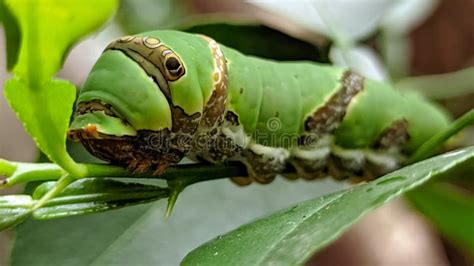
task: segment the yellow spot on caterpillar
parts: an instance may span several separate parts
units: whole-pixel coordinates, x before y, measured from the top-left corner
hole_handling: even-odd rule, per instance
[[[143,40],[143,44],[147,47],[152,49],[155,48],[159,47],[161,44],[160,40],[152,37],[144,37]]]
[[[213,76],[214,81],[217,82],[220,80],[220,73],[219,72],[215,72]]]

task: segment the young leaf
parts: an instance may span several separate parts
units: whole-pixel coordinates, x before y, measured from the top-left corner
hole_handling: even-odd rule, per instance
[[[326,246],[341,234],[364,214],[406,191],[410,190],[434,176],[445,173],[454,168],[463,167],[468,163],[472,163],[474,156],[474,146],[465,149],[435,157],[393,172],[375,181],[333,194],[301,203],[289,209],[272,215],[241,227],[223,236],[212,240],[189,253],[183,261],[181,265],[229,265],[238,261],[240,265],[301,265],[315,252]]]
[[[117,0],[102,0],[98,1],[92,0],[44,0],[40,1],[22,0],[6,0],[7,6],[17,20],[21,30],[21,36],[22,40],[18,62],[14,69],[14,73],[23,78],[28,77],[27,82],[30,84],[47,82],[60,68],[63,60],[67,51],[78,39],[100,27],[110,16],[115,9],[117,4]],[[38,79],[36,81],[32,80],[32,76]],[[31,88],[34,90],[39,88]]]
[[[157,200],[169,196],[169,189],[156,186],[137,183],[128,183],[110,179],[96,178],[88,178],[77,180],[59,193],[55,198],[46,200],[41,206],[35,210],[33,209],[38,203],[48,193],[53,190],[57,182],[53,181],[43,183],[36,188],[32,196],[26,195],[16,195],[0,196],[0,231],[18,224],[22,222],[32,214],[33,218],[38,219],[49,219],[103,212],[128,206]]]
[[[68,126],[76,91],[73,85],[66,81],[62,80],[52,80],[46,84],[41,91],[30,89],[23,79],[15,77],[6,82],[5,91],[5,95],[10,105],[15,111],[29,134],[33,137],[38,146],[51,160],[56,162],[68,171],[78,175],[82,175],[75,163],[66,151],[66,134]]]
[[[71,1],[51,0],[40,1],[18,0],[7,0],[6,5],[15,18],[20,28],[22,42],[17,63],[14,68],[15,77],[7,81],[5,88],[5,94],[11,107],[15,111],[29,133],[34,139],[41,150],[53,161],[75,176],[85,176],[85,169],[73,161],[67,153],[65,147],[65,139],[76,91],[73,85],[65,81],[50,79],[59,69],[68,49],[81,37],[102,25],[116,7],[116,0],[104,0],[99,2],[90,0],[75,0]]]
[[[33,212],[34,219],[46,219],[59,218],[68,216],[79,215],[101,212],[141,203],[152,201],[167,197],[169,193],[168,189],[155,186],[136,183],[127,183],[109,179],[95,178],[85,178],[77,181],[71,184],[54,198],[49,200],[40,208]],[[39,186],[35,191],[33,195],[33,199],[40,199],[54,186],[55,182],[48,182]]]
[[[125,265],[177,265],[188,252],[208,239],[245,223],[258,216],[269,214],[290,204],[309,199],[318,195],[341,189],[343,185],[330,179],[312,182],[298,181],[289,181],[279,177],[271,186],[252,185],[240,190],[231,181],[223,179],[199,183],[191,186],[181,195],[178,203],[170,218],[164,218],[165,202],[161,201],[133,206],[98,214],[48,220],[39,220],[30,219],[16,228],[16,238],[11,259],[12,265]],[[47,243],[47,245],[38,245],[38,243]],[[202,175],[207,175],[203,170]]]

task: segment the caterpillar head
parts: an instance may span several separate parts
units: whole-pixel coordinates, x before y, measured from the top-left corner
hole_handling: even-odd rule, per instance
[[[206,68],[212,69],[212,60],[206,59],[207,54],[189,56],[184,48],[183,40],[171,32],[155,32],[148,35],[123,37],[111,43],[97,61],[79,94],[74,119],[70,126],[69,137],[82,143],[89,152],[103,160],[127,166],[133,170],[145,171],[151,168],[162,168],[171,163],[177,163],[184,155],[189,147],[182,143],[184,138],[192,136],[199,123],[203,109],[203,99],[212,80],[212,73],[206,73]],[[177,52],[182,51],[189,60],[184,62]],[[194,35],[185,34],[184,38],[200,39]],[[204,41],[201,37],[198,45]],[[168,41],[163,43],[162,37]]]

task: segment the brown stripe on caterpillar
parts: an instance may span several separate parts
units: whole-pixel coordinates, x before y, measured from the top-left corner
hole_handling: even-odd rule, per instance
[[[329,100],[309,117],[305,120],[305,130],[319,138],[323,135],[332,133],[342,121],[346,113],[348,107],[351,101],[357,94],[363,90],[363,77],[350,71],[346,71],[343,75],[341,80],[342,86],[336,93],[331,96]]]
[[[204,35],[200,35],[209,45],[214,63],[214,68],[212,74],[213,87],[211,95],[203,109],[203,115],[198,128],[198,136],[196,140],[196,145],[187,156],[191,158],[199,158],[209,162],[216,163],[235,155],[237,147],[221,131],[221,127],[224,121],[227,97],[227,85],[228,77],[226,60],[218,44],[212,39]]]
[[[226,106],[227,97],[228,73],[227,67],[226,60],[222,51],[218,43],[214,40],[206,36],[202,35],[200,36],[208,42],[209,47],[211,50],[214,61],[214,70],[212,75],[214,86],[214,88],[210,98],[206,104],[203,111],[203,115],[201,125],[208,128],[212,128],[218,126],[222,123]]]
[[[400,147],[408,141],[410,137],[408,131],[409,124],[406,119],[402,118],[392,122],[391,125],[382,132],[373,146],[376,149],[388,149],[392,147]]]

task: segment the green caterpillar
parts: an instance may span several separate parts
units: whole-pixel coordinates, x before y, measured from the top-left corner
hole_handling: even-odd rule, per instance
[[[109,45],[94,66],[79,95],[74,119],[70,127],[70,137],[79,141],[96,157],[140,172],[151,170],[161,174],[169,165],[177,164],[183,157],[215,163],[238,160],[246,165],[250,178],[234,178],[240,185],[255,180],[260,183],[267,183],[290,166],[294,173],[284,175],[291,178],[298,176],[309,179],[330,175],[339,179],[356,176],[371,179],[400,167],[413,152],[436,133],[449,128],[449,119],[443,110],[414,94],[401,94],[386,84],[361,77],[348,69],[310,62],[279,62],[248,56],[221,45],[206,36],[173,31],[155,31],[118,39]]]

